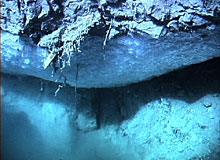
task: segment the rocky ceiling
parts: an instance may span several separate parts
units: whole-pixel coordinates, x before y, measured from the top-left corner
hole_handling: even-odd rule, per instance
[[[205,61],[220,56],[220,0],[148,0],[52,0],[4,0],[1,2],[2,10],[2,64],[4,73],[17,74],[39,77],[48,80],[79,87],[86,88],[97,88],[121,86],[150,79],[187,66]]]

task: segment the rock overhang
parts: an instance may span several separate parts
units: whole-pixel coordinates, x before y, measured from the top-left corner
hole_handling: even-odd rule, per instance
[[[178,2],[170,1],[166,3],[149,1],[123,1],[122,3],[118,1],[100,1],[100,3],[93,1],[78,1],[74,3],[70,0],[58,4],[56,1],[48,1],[44,3],[28,1],[20,5],[20,11],[16,17],[8,17],[15,21],[6,21],[3,25],[3,40],[2,44],[3,54],[3,72],[14,74],[20,74],[29,75],[57,82],[67,83],[73,86],[88,88],[96,88],[120,86],[138,82],[152,78],[189,65],[199,63],[220,56],[219,10],[219,1],[212,2],[195,0],[196,1],[184,1]],[[44,63],[46,58],[51,54],[63,60],[56,59],[52,63],[51,67],[44,69]],[[25,24],[13,25],[19,15],[22,20],[25,16],[29,17]],[[30,13],[23,10],[33,8],[33,6],[37,6],[43,8],[37,12]],[[47,24],[55,25],[50,30],[46,32]],[[12,4],[17,2],[8,2],[5,4],[15,8]],[[57,17],[54,19],[51,13],[56,13]],[[64,56],[56,56],[65,52]],[[31,37],[34,43],[30,42]],[[89,12],[85,11],[89,8]],[[52,75],[53,71],[57,71]]]
[[[89,37],[85,43],[81,47],[81,52],[71,57],[70,66],[68,64],[60,73],[59,69],[52,77],[53,67],[46,69],[43,68],[43,64],[45,59],[49,53],[45,49],[41,49],[33,44],[29,45],[25,44],[25,49],[22,49],[22,54],[20,54],[19,47],[21,41],[17,41],[18,44],[13,45],[16,48],[8,47],[12,46],[12,41],[8,44],[3,40],[3,72],[8,72],[13,74],[17,73],[39,77],[48,80],[59,82],[65,82],[73,86],[77,85],[78,87],[87,88],[96,88],[122,86],[128,84],[135,83],[152,78],[189,65],[199,63],[220,56],[220,30],[216,29],[215,31],[208,32],[205,30],[195,34],[187,33],[176,34],[159,39],[154,39],[147,35],[124,36],[110,40],[107,46],[103,50],[103,38],[95,37]],[[11,53],[14,56],[10,56]]]

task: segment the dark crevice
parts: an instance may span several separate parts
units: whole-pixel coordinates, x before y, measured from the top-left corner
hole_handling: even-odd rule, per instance
[[[124,21],[133,21],[134,19],[133,15],[132,17],[122,16],[116,16],[114,19],[114,20],[119,22]]]
[[[161,20],[156,19],[155,17],[150,14],[146,16],[149,18],[150,18],[151,21],[155,24],[159,26],[165,26],[171,21],[175,19],[170,19],[168,14],[167,16],[166,16],[163,21]],[[179,19],[178,16],[177,19]]]
[[[108,26],[103,22],[98,23],[100,24],[95,24],[94,27],[93,27],[89,30],[88,35],[93,36],[104,37],[106,34],[106,30],[107,32]]]
[[[62,4],[58,1],[57,0],[57,5],[59,5],[59,9],[58,11],[54,11],[48,1],[47,0],[49,7],[50,5],[50,10],[47,16],[45,17],[37,18],[37,17],[32,19],[24,28],[25,29],[18,34],[22,35],[26,35],[30,37],[33,41],[33,42],[37,44],[43,36],[51,33],[59,28],[62,24],[63,23],[62,20],[64,16],[63,12],[63,8]],[[26,21],[26,17],[24,17],[24,24]]]
[[[92,100],[92,107],[94,114],[95,112],[96,117],[97,129],[100,129],[101,127],[101,122],[102,116],[101,118],[102,112],[102,102],[103,96],[101,92],[99,91],[101,90],[97,90],[93,91],[95,92],[94,96]]]
[[[190,26],[180,26],[179,25],[178,30],[173,29],[175,28],[169,27],[168,30],[169,28],[169,32],[174,32],[172,33],[178,32],[182,32],[193,33],[191,32],[196,31],[200,29],[205,29],[211,25],[213,24],[210,23],[206,23],[202,25],[197,25],[193,26],[189,25]]]
[[[102,8],[98,8],[98,10],[101,16],[102,20],[105,20],[103,21],[107,20],[111,20],[113,17],[114,19],[114,17],[109,10],[106,9],[106,6],[102,6]]]
[[[216,25],[220,25],[220,15],[219,17],[215,16],[203,15],[199,15],[201,14],[194,13],[194,15],[196,15],[212,23]]]
[[[104,37],[106,34],[107,29],[109,28],[107,24],[106,23],[107,19],[106,21],[106,17],[104,11],[102,9],[98,8],[98,10],[101,16],[101,19],[97,25],[97,23],[89,30],[88,35],[93,36]]]
[[[186,6],[185,6],[181,3],[179,1],[178,5],[184,8],[184,10],[190,9],[192,7]]]
[[[46,0],[49,7],[50,8],[50,12],[55,12],[53,9],[53,8],[50,2],[48,1],[50,0]]]
[[[17,4],[19,12],[21,12],[21,5],[20,0],[17,0]]]
[[[94,10],[93,9],[97,10],[98,6],[99,8],[98,4],[94,4],[90,6],[90,10]]]
[[[105,5],[110,6],[113,8],[118,8],[122,6],[122,4],[126,2],[126,0],[112,0],[114,1],[110,0],[112,1],[107,0],[107,4]]]
[[[212,19],[208,19],[200,15],[197,15],[205,19],[206,20],[213,22],[211,23],[207,23],[200,25],[194,25],[193,27],[193,20],[192,20],[188,22],[184,22],[188,25],[186,26],[180,26],[179,25],[178,30],[173,30],[173,28],[171,27],[166,27],[168,23],[174,20],[179,20],[180,16],[176,17],[172,19],[171,18],[170,20],[168,15],[166,19],[162,21],[157,19],[151,15],[147,15],[152,21],[155,24],[159,26],[164,26],[168,29],[169,29],[170,32],[190,32],[195,31],[200,29],[204,29],[211,25],[212,25],[212,23],[216,24],[212,21],[215,20],[216,23],[217,21],[217,19],[216,18],[212,16],[207,16]]]

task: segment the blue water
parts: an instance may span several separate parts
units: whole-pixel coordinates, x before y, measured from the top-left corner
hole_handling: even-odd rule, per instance
[[[219,72],[220,61],[217,59],[202,64],[191,67],[145,82],[125,87],[102,89],[77,89],[77,96],[74,88],[67,86],[61,89],[55,97],[54,93],[59,85],[57,84],[32,77],[15,76],[3,74],[2,97],[3,98],[2,125],[3,135],[2,133],[3,160],[157,160],[161,159],[166,160],[218,160],[220,156],[220,85]]]

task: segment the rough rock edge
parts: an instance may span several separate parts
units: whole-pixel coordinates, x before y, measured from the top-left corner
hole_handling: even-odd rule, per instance
[[[154,38],[166,36],[173,32],[193,32],[197,30],[206,28],[210,30],[215,29],[216,25],[220,25],[220,0],[210,0],[178,1],[174,0],[170,1],[163,0],[153,1],[137,0],[139,1],[129,0],[125,0],[121,1],[117,0],[103,0],[99,1],[93,0],[62,0],[58,1],[54,0],[19,0],[15,1],[10,1],[2,2],[3,14],[2,13],[3,24],[2,26],[3,30],[22,36],[28,36],[37,44],[41,47],[46,48],[50,53],[45,60],[44,65],[45,69],[52,65],[55,71],[58,69],[62,70],[65,66],[70,64],[71,55],[80,52],[80,45],[86,36],[92,35],[104,37],[103,46],[103,50],[107,43],[107,41],[115,37],[122,35],[145,34],[149,34]]]
[[[155,38],[165,35],[170,32],[177,32],[182,31],[191,32],[198,29],[210,27],[212,25],[218,25],[220,22],[219,18],[220,16],[220,0],[215,0],[181,1],[165,1],[167,0],[150,1],[138,0],[140,1],[126,0],[121,1],[115,0],[103,0],[99,1],[93,0],[86,1],[77,0],[79,1],[65,0],[58,1],[52,0],[19,0],[15,1],[10,1],[2,2],[3,14],[2,19],[4,19],[2,29],[15,34],[27,35],[42,47],[50,49],[54,46],[56,49],[62,46],[66,52],[72,52],[71,48],[80,43],[84,36],[91,33],[105,36],[111,24],[111,32],[107,38],[108,39],[121,34],[131,34],[135,32],[141,33],[142,32],[150,34]],[[59,33],[55,35],[53,32]],[[60,42],[57,42],[57,37]]]

